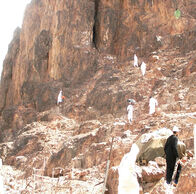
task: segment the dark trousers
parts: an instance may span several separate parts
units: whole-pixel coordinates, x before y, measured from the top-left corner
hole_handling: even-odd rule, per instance
[[[182,167],[180,163],[178,165],[176,174],[174,182],[175,182],[177,185],[178,181]]]
[[[166,181],[169,185],[171,183],[174,170],[176,161],[176,159],[173,159],[168,157],[168,159],[166,156],[166,161],[167,165],[166,170]]]

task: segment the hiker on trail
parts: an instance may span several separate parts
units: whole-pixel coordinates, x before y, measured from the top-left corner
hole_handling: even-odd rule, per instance
[[[153,97],[151,95],[149,102],[149,108],[150,106],[149,110],[149,114],[154,114],[155,112],[155,107],[159,105],[158,104],[157,100]]]
[[[135,104],[135,100],[134,99],[130,99],[128,100],[129,104],[127,108],[128,114],[128,118],[130,125],[132,123],[133,119],[133,105]]]
[[[136,54],[134,54],[134,67],[138,67],[138,56],[137,58]]]
[[[141,70],[143,77],[145,75],[146,69],[146,64],[143,62],[142,62],[141,66]]]
[[[177,126],[174,126],[173,129],[173,134],[170,136],[168,138],[164,147],[164,149],[166,156],[166,183],[169,184],[171,183],[174,170],[175,169],[176,159],[179,158],[178,152],[177,150],[178,136],[179,130]],[[175,178],[174,183],[177,184],[179,176],[181,169],[181,165],[179,165],[180,163],[178,165],[177,173]]]
[[[61,103],[62,103],[64,98],[66,98],[62,95],[62,91],[61,89],[58,95],[57,101],[57,105],[61,105]]]

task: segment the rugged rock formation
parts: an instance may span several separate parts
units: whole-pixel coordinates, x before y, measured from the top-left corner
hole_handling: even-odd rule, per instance
[[[140,161],[144,160],[148,162],[148,161],[152,161],[156,159],[154,158],[161,157],[165,158],[164,147],[165,144],[167,139],[171,134],[172,136],[172,131],[169,129],[161,128],[163,129],[160,129],[151,133],[146,133],[142,135],[141,136],[136,142],[136,143],[140,150],[139,149],[139,153],[137,157],[137,160]],[[179,139],[178,144],[178,150],[179,158],[181,158],[185,156],[186,152],[186,145],[182,142]]]
[[[181,175],[179,184],[177,188],[177,193],[194,192],[195,192],[195,179],[194,177],[196,168],[195,170],[195,160],[193,160],[185,167],[184,168]]]
[[[2,75],[1,90],[1,111],[10,106],[21,104],[29,105],[39,111],[42,111],[54,106],[56,93],[62,87],[67,97],[73,98],[77,88],[82,88],[93,78],[94,82],[87,96],[87,104],[99,106],[108,95],[111,95],[112,91],[103,94],[99,89],[99,82],[110,81],[111,84],[117,81],[110,71],[103,78],[103,74],[96,79],[96,73],[100,74],[99,68],[107,62],[102,60],[103,56],[99,57],[100,53],[111,54],[110,60],[117,57],[124,64],[131,59],[134,51],[140,56],[147,57],[154,51],[161,49],[176,49],[183,53],[187,53],[192,50],[196,50],[195,41],[195,28],[194,1],[190,0],[185,2],[179,1],[163,2],[138,0],[140,1],[116,0],[111,2],[102,0],[89,1],[89,0],[73,2],[67,1],[57,1],[51,2],[48,0],[39,1],[33,0],[29,6],[25,14],[22,30],[17,33],[10,47],[8,54],[4,63],[4,70]],[[177,7],[181,8],[182,16],[178,21],[174,16],[174,12]],[[102,102],[94,102],[97,95],[103,95]],[[108,111],[117,112],[110,107],[114,105],[106,103]],[[119,94],[119,97],[115,100],[122,100],[126,94]],[[194,63],[187,70],[194,72]],[[161,72],[165,75],[171,71],[163,69]],[[155,87],[159,87],[161,80],[157,80]],[[111,75],[113,78],[108,80]],[[76,94],[80,95],[79,90]]]
[[[102,192],[107,160],[111,160],[107,185],[108,193],[117,193],[118,181],[118,167],[124,155],[129,152],[132,144],[138,140],[142,134],[151,132],[163,128],[172,129],[175,124],[181,129],[180,138],[186,145],[189,150],[193,151],[193,125],[196,121],[196,57],[196,4],[194,0],[173,0],[169,1],[147,0],[79,0],[75,1],[65,0],[33,0],[26,8],[22,29],[15,30],[13,39],[9,46],[8,54],[5,58],[0,87],[0,150],[4,164],[15,166],[22,171],[16,173],[13,169],[13,174],[20,174],[18,179],[28,179],[29,185],[17,182],[17,186],[12,186],[16,191],[48,192],[51,188],[44,182],[42,186],[46,190],[40,191],[41,185],[36,183],[37,187],[33,188],[34,172],[33,167],[40,170],[41,175],[59,177],[58,181],[48,177],[48,181],[60,192],[71,192],[73,188],[76,193]],[[164,191],[164,172],[157,169],[153,179],[149,179],[148,174],[153,175],[147,170],[155,168],[147,167],[139,177],[140,188],[144,191],[157,192]],[[137,103],[134,108],[134,120],[132,124],[127,123],[126,105],[129,98],[135,99]],[[148,102],[151,95],[157,98],[159,105],[155,115],[148,116]],[[140,68],[133,68],[133,56],[135,52],[139,58],[139,65],[143,60],[147,65],[147,70],[145,76],[141,75]],[[61,107],[56,107],[56,98],[61,88],[66,98]],[[175,191],[192,192],[189,188],[181,187],[181,178],[179,184]],[[178,20],[173,14],[177,8],[181,11],[181,16]],[[190,174],[190,169],[185,167],[183,174]],[[194,168],[195,161],[193,159],[190,164]],[[113,145],[110,144],[113,136]],[[109,156],[111,146],[112,150],[110,157]]]

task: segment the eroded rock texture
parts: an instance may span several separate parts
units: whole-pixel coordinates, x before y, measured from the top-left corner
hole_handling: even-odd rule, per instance
[[[162,48],[175,48],[184,53],[196,49],[195,39],[196,35],[195,30],[194,1],[169,1],[165,2],[137,0],[137,1],[120,0],[108,1],[101,0],[89,1],[90,0],[72,2],[68,1],[52,1],[47,0],[37,1],[33,0],[28,7],[26,12],[22,29],[17,31],[4,62],[4,70],[2,75],[1,90],[1,111],[9,106],[30,103],[32,107],[39,111],[47,109],[55,104],[54,98],[60,87],[64,88],[66,92],[70,95],[71,92],[67,92],[68,88],[80,86],[90,80],[98,70],[100,63],[98,51],[105,54],[110,54],[124,60],[130,59],[135,52],[140,56],[147,56],[152,52]],[[174,13],[176,6],[181,8],[182,16],[179,20],[174,17]],[[164,41],[158,40],[160,36]]]
[[[111,161],[107,185],[108,193],[116,193],[118,185],[118,166],[124,155],[129,151],[132,144],[143,134],[163,128],[172,129],[175,124],[181,129],[180,137],[185,143],[188,149],[193,150],[193,124],[195,124],[196,100],[196,0],[174,0],[168,1],[146,0],[33,0],[26,8],[22,29],[16,29],[5,60],[0,85],[0,130],[1,152],[5,163],[16,167],[21,170],[25,170],[25,177],[32,177],[32,167],[43,169],[43,175],[52,176],[54,168],[60,167],[64,168],[64,172],[54,172],[56,177],[63,175],[70,180],[71,175],[80,180],[86,180],[85,193],[92,192],[89,186],[97,185],[97,193],[101,192],[100,188],[102,184],[111,144],[111,137],[115,137],[112,152],[110,156]],[[163,172],[156,172],[152,181],[147,175],[152,174],[146,170],[145,181],[150,181],[146,184],[140,180],[143,191],[148,191],[159,181],[155,190],[161,189],[164,181]],[[130,125],[127,121],[126,103],[129,98],[135,99],[137,103],[134,107],[133,123]],[[155,115],[149,117],[149,96],[154,96],[158,101],[159,105]],[[135,52],[139,59],[139,67],[143,60],[147,65],[146,73],[143,77],[139,68],[133,68],[133,56]],[[61,88],[66,99],[61,107],[56,107],[57,95]],[[177,8],[181,11],[181,16],[178,20],[173,14]],[[80,172],[70,172],[74,169],[79,169]],[[183,187],[183,192],[187,189]]]

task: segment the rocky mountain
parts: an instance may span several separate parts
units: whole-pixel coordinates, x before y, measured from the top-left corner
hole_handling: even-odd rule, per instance
[[[19,191],[24,193],[28,192],[85,193],[99,193],[103,192],[105,176],[107,179],[107,193],[113,194],[117,193],[118,181],[118,167],[124,155],[129,152],[131,147],[141,136],[163,128],[172,129],[175,124],[182,130],[179,137],[186,145],[188,150],[192,152],[194,147],[193,128],[196,122],[196,0],[172,0],[168,1],[144,0],[32,0],[25,12],[22,28],[16,30],[4,61],[0,87],[0,151],[3,164],[1,171],[6,189],[8,193]],[[159,157],[156,161],[156,166],[150,161],[144,164],[137,163],[139,181],[141,193],[164,193],[165,160]],[[172,189],[174,193],[187,193],[196,191],[195,178],[195,159],[190,157],[182,172],[178,186]],[[127,102],[130,98],[135,99],[136,103],[134,107],[133,123],[129,124],[127,117]],[[155,115],[149,115],[149,96],[154,96],[158,101],[158,107]],[[140,68],[133,66],[133,57],[134,53],[139,57],[139,67],[144,60],[147,66],[146,73],[143,77]],[[57,106],[57,95],[62,88],[65,99],[61,106]],[[108,176],[106,171],[108,160],[110,161]],[[180,11],[180,15],[176,16],[176,11]]]

